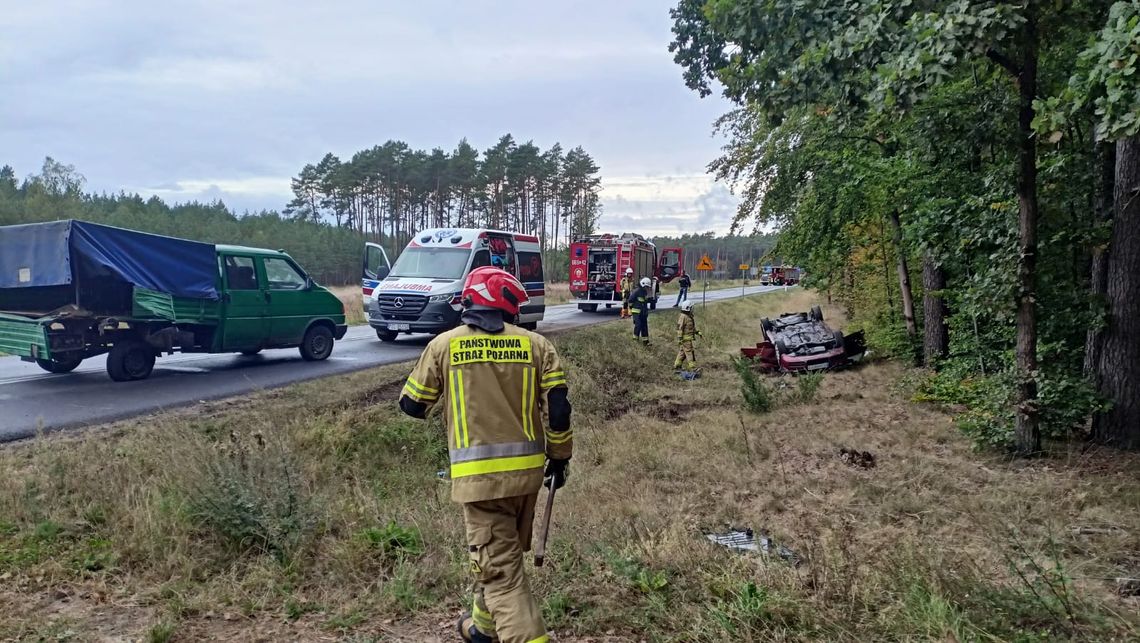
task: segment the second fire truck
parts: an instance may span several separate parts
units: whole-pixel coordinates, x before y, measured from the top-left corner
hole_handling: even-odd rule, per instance
[[[627,268],[632,268],[634,289],[641,278],[648,277],[653,281],[650,308],[655,310],[660,292],[660,285],[671,281],[681,275],[683,263],[683,250],[679,248],[665,248],[660,250],[650,241],[636,233],[626,233],[619,235],[609,234],[585,236],[574,239],[570,247],[570,291],[580,311],[596,312],[600,305],[609,308],[622,305],[621,279]]]

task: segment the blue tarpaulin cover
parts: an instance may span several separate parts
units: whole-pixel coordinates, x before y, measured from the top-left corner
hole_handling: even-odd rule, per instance
[[[181,297],[218,300],[216,285],[218,271],[215,245],[73,220],[0,227],[0,289],[70,285],[77,282],[81,288],[85,279],[111,276],[136,286]]]

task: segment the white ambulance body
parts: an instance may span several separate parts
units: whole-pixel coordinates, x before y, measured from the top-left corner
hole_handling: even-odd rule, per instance
[[[366,316],[382,341],[393,341],[402,333],[442,333],[459,325],[461,294],[464,281],[471,270],[484,266],[498,266],[515,275],[526,288],[530,301],[521,308],[518,323],[532,331],[543,318],[545,310],[545,291],[541,247],[537,236],[486,229],[424,229],[415,235],[390,269],[386,269],[387,258],[379,244],[366,244],[362,291]]]

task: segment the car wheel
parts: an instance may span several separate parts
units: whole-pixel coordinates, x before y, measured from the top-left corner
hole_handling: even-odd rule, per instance
[[[36,359],[37,365],[47,372],[61,374],[70,372],[77,368],[84,359],[78,356],[65,356],[61,358],[57,357],[50,360],[46,359]]]
[[[376,332],[378,339],[384,342],[395,342],[397,339],[399,334],[397,331],[393,331],[385,329],[376,329]]]
[[[773,330],[773,325],[770,319],[765,317],[761,321],[761,325],[765,338],[769,338]]]
[[[784,340],[780,339],[775,339],[774,344],[779,354],[782,355],[790,353],[790,349]]]
[[[840,331],[836,330],[833,334],[834,339],[836,348],[844,348],[845,344],[844,338],[844,334]]]
[[[140,380],[149,377],[153,369],[156,357],[153,349],[142,341],[130,339],[123,341],[118,341],[112,347],[107,358],[107,368],[108,374],[112,380],[120,382]]]
[[[262,350],[260,347],[255,349],[246,349],[240,351],[241,355],[249,357],[258,355]]]
[[[581,311],[591,313],[597,312],[598,308],[598,304],[579,304],[577,308]],[[608,304],[606,308],[609,308]]]
[[[823,315],[820,306],[816,305],[811,308],[810,315],[810,319],[817,321],[823,321]]]
[[[327,326],[317,325],[309,328],[305,335],[299,348],[302,358],[306,361],[320,361],[330,357],[334,344],[334,337],[332,332]]]

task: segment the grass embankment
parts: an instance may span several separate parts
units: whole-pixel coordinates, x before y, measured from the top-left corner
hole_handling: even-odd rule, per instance
[[[1048,459],[1013,463],[973,453],[943,413],[907,402],[904,369],[887,363],[825,376],[813,394],[810,380],[767,379],[778,407],[763,416],[742,411],[739,380],[730,363],[739,346],[757,341],[759,316],[810,305],[809,292],[769,295],[697,309],[705,337],[697,352],[706,376],[691,384],[673,379],[672,313],[652,316],[653,347],[635,346],[626,323],[606,324],[556,337],[571,376],[577,444],[569,486],[559,494],[548,566],[532,575],[551,625],[564,641],[610,633],[599,640],[624,641],[1011,639],[1136,637],[1137,599],[1117,597],[1111,578],[1136,574],[1140,556],[1140,462],[1118,454],[1065,452]],[[259,639],[453,640],[452,622],[468,584],[460,514],[435,472],[446,467],[446,448],[439,419],[425,424],[401,417],[394,404],[407,366],[393,366],[270,392],[79,435],[46,438],[0,451],[0,638],[58,639],[115,636],[156,640]],[[797,567],[779,557],[740,556],[707,542],[701,532],[730,525],[753,527],[803,559]],[[853,468],[837,456],[841,446],[871,451],[877,459],[872,469]]]

